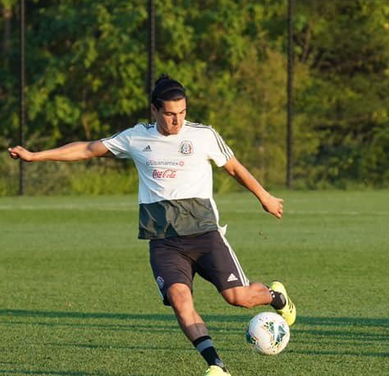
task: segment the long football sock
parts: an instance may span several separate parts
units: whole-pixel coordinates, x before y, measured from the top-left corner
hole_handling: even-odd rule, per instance
[[[276,310],[281,309],[286,305],[286,300],[285,296],[281,293],[274,291],[273,290],[269,288],[269,291],[272,297],[272,301],[270,304],[272,307],[276,309]]]
[[[221,367],[224,371],[226,370],[224,364],[221,360],[217,353],[215,347],[214,349],[213,343],[211,337],[207,336],[202,336],[193,341],[193,344],[208,364],[210,366],[215,365]]]

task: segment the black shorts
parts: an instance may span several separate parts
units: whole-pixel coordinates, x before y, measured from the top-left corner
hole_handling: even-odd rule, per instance
[[[170,305],[166,295],[168,288],[175,283],[182,283],[187,285],[192,291],[192,285],[195,274],[197,273],[202,277],[210,282],[221,292],[229,288],[240,286],[248,286],[249,282],[244,273],[234,252],[222,234],[218,231],[212,231],[206,233],[194,236],[179,236],[153,240],[150,241],[150,263],[159,289],[165,305]]]

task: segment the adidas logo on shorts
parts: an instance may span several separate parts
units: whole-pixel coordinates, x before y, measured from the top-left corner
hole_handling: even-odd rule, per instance
[[[236,281],[239,279],[232,273],[231,273],[227,280],[227,282],[231,282]]]

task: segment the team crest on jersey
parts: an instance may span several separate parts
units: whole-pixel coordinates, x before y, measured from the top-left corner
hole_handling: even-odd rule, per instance
[[[192,155],[194,151],[192,142],[187,140],[185,140],[181,142],[179,150],[181,154],[186,155]]]

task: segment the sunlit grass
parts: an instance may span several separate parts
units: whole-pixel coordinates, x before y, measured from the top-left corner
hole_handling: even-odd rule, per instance
[[[0,198],[0,375],[43,375],[82,376],[97,375],[162,376],[202,375],[206,365],[180,331],[170,309],[162,306],[148,263],[148,242],[137,240],[137,196],[113,196],[109,197],[64,197]],[[196,307],[205,319],[220,354],[229,367],[233,376],[305,376],[346,376],[387,375],[389,367],[389,208],[388,191],[371,192],[278,192],[285,200],[285,216],[281,222],[262,212],[254,197],[247,194],[232,194],[217,197],[222,223],[228,223],[228,237],[250,279],[268,283],[274,278],[283,279],[298,307],[298,321],[292,329],[290,344],[280,356],[266,357],[253,353],[246,347],[244,334],[246,323],[257,312],[272,309],[268,307],[249,311],[227,306],[211,285],[197,278],[194,291]]]

